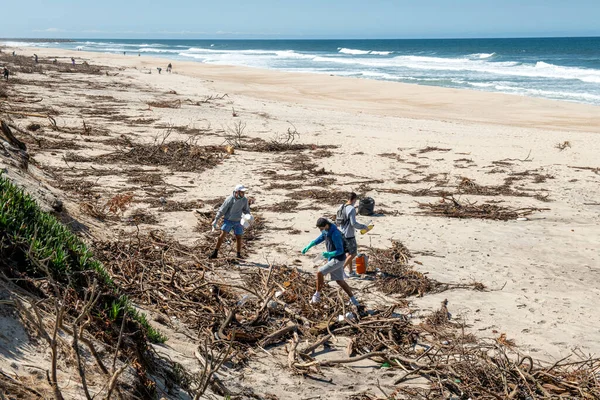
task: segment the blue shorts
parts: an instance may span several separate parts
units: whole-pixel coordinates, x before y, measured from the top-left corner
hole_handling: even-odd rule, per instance
[[[234,232],[235,236],[240,236],[244,233],[244,229],[240,222],[241,221],[232,221],[225,219],[224,218],[224,222],[222,226],[221,225],[221,230],[227,233],[231,232],[232,228]]]

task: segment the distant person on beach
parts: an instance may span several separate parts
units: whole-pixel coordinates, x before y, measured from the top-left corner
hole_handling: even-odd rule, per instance
[[[162,68],[161,67],[157,67],[158,73],[161,74]]]
[[[369,227],[356,221],[356,210],[354,206],[357,200],[357,194],[353,192],[349,192],[347,197],[347,201],[338,208],[336,215],[336,224],[346,239],[345,247],[346,256],[344,268],[348,267],[349,276],[356,276],[352,268],[352,262],[357,254],[356,229],[368,229]]]
[[[172,64],[170,62],[167,67],[167,72],[170,73],[171,73],[172,68]]]
[[[344,280],[344,262],[346,258],[345,253],[342,234],[332,222],[322,217],[317,220],[316,225],[321,232],[320,236],[311,242],[301,251],[303,255],[311,248],[325,241],[327,251],[322,253],[322,256],[326,258],[327,262],[318,269],[316,276],[316,291],[311,298],[310,303],[315,304],[321,302],[321,292],[324,285],[324,275],[329,274],[331,279],[335,281],[344,291],[350,297],[350,301],[354,306],[359,307],[360,305],[349,286]]]
[[[233,230],[235,235],[236,241],[237,258],[241,260],[242,236],[244,232],[244,228],[241,223],[242,214],[250,214],[249,202],[245,195],[247,188],[241,184],[235,186],[232,194],[228,196],[219,209],[212,225],[214,229],[218,229],[218,224],[220,217],[224,218],[222,226],[220,227],[221,231],[214,252],[208,257],[215,260],[218,256],[218,252],[227,234]]]
[[[7,67],[4,67],[3,70],[3,76],[6,81],[8,81],[8,80],[10,73]]]
[[[75,66],[75,61],[74,57],[71,57],[72,65]]]
[[[124,50],[123,54],[126,55],[126,52]]]
[[[38,55],[36,54],[34,54],[35,63],[38,63]]]
[[[53,60],[53,64],[57,64],[57,60],[56,58]]]
[[[14,50],[12,53],[12,56],[15,56],[16,54]]]

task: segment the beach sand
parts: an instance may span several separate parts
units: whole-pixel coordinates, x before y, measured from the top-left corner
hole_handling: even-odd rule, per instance
[[[468,330],[480,337],[498,338],[501,333],[514,340],[520,352],[544,360],[557,360],[577,349],[586,354],[600,353],[600,314],[593,308],[600,303],[600,257],[597,245],[600,238],[600,161],[600,107],[507,95],[322,75],[298,74],[173,60],[173,73],[166,73],[167,59],[43,49],[22,48],[17,53],[68,63],[72,55],[78,63],[111,66],[110,74],[81,77],[76,74],[60,78],[72,82],[69,88],[43,85],[51,76],[20,73],[14,79],[35,81],[25,91],[58,112],[57,124],[68,126],[86,124],[109,131],[112,138],[125,137],[149,143],[174,125],[222,132],[198,137],[202,145],[224,145],[223,134],[245,123],[244,135],[270,140],[293,129],[299,133],[298,142],[337,146],[330,156],[313,160],[336,181],[324,189],[360,192],[375,199],[379,216],[358,218],[360,222],[374,221],[375,227],[369,234],[357,237],[359,247],[388,248],[391,239],[401,241],[415,256],[417,270],[440,282],[462,284],[479,282],[487,286],[485,291],[457,289],[410,299],[416,315],[436,309],[444,298],[454,319],[464,319]],[[247,263],[294,263],[310,272],[316,250],[303,257],[299,251],[319,234],[314,225],[319,216],[335,214],[336,206],[301,199],[301,210],[291,213],[266,212],[265,208],[290,198],[285,196],[304,187],[269,189],[269,175],[264,171],[281,171],[290,155],[241,151],[207,172],[174,172],[163,177],[167,183],[181,189],[169,199],[182,200],[225,198],[237,183],[244,183],[270,228],[289,228],[284,230],[268,229]],[[439,203],[440,195],[416,196],[414,190],[456,187],[465,179],[482,186],[500,185],[512,176],[512,188],[525,196],[463,194],[456,198],[463,202],[501,201],[501,206],[546,208],[521,220],[454,219],[423,214],[417,202]],[[377,377],[388,389],[393,379],[374,368],[368,381],[358,373],[345,378],[341,369],[325,373],[339,383],[335,389],[319,382],[309,382],[256,362],[244,371],[246,384],[251,384],[258,393],[271,393],[287,398],[306,398],[316,390],[326,398],[340,398],[373,385]],[[198,221],[193,211],[156,214],[157,224],[142,229],[162,229],[186,244],[205,234],[195,231]],[[89,226],[91,237],[114,237],[118,229],[132,231],[132,227],[102,223],[78,211],[77,201],[57,189],[68,209]],[[117,174],[90,178],[103,188],[103,199],[124,191],[144,192]],[[366,281],[349,280],[358,297],[368,306],[383,305],[394,300],[371,289]],[[69,149],[35,152],[38,164],[59,169],[77,168],[77,162],[64,163],[63,157]],[[69,138],[84,146],[75,153],[84,156],[97,155],[115,150],[94,138],[68,134]],[[81,110],[104,102],[98,95],[118,99],[117,107],[107,107],[106,115],[85,114]],[[170,355],[187,352],[185,336],[170,332]],[[148,107],[149,101],[181,101],[181,108]],[[119,118],[153,120],[151,124],[131,126]],[[185,133],[173,131],[170,138],[187,137]],[[352,390],[344,379],[358,381]],[[570,144],[560,151],[557,144]]]

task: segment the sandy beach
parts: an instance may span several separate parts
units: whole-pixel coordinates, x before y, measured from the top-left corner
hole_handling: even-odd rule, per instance
[[[320,233],[314,226],[318,217],[335,215],[336,203],[311,198],[302,191],[356,192],[375,199],[376,216],[357,216],[360,222],[374,221],[375,227],[369,234],[356,237],[360,249],[368,254],[371,248],[388,248],[394,239],[411,251],[413,269],[439,282],[466,286],[410,298],[404,310],[416,318],[437,309],[445,298],[453,319],[463,321],[468,332],[482,338],[498,338],[502,333],[515,342],[519,352],[550,363],[577,351],[587,355],[600,354],[600,315],[593,305],[600,302],[600,258],[598,248],[600,236],[600,109],[595,106],[516,96],[312,74],[298,74],[248,68],[173,61],[173,73],[166,73],[167,59],[34,48],[18,48],[19,56],[37,54],[43,63],[54,59],[68,67],[73,56],[79,69],[84,61],[91,66],[107,66],[100,74],[14,72],[6,86],[11,98],[23,99],[30,114],[52,109],[57,125],[67,128],[61,133],[44,128],[31,134],[50,143],[68,140],[73,146],[29,146],[35,167],[52,173],[35,178],[63,202],[72,216],[87,227],[86,240],[116,238],[123,232],[133,236],[136,229],[128,221],[135,208],[154,218],[138,224],[141,231],[161,230],[182,243],[191,244],[202,238],[214,241],[207,218],[239,182],[247,186],[254,201],[251,207],[264,218],[266,227],[242,266],[230,267],[236,274],[270,264],[296,266],[313,273],[312,260],[320,250],[302,256],[299,251]],[[160,189],[122,173],[118,161],[99,162],[93,158],[111,153],[131,142],[148,143],[164,140],[192,140],[203,146],[224,146],[240,128],[245,139],[283,140],[289,132],[297,132],[293,142],[327,147],[323,154],[306,160],[293,153],[256,152],[238,148],[213,167],[202,170],[154,165],[162,181]],[[355,393],[372,389],[378,380],[391,393],[395,376],[365,360],[366,374],[336,369],[324,373],[338,385],[306,380],[274,366],[272,357],[261,354],[246,367],[240,384],[253,386],[255,392],[293,399],[308,398],[315,393],[329,399],[344,399]],[[506,219],[454,218],[428,213],[426,204],[441,205],[452,197],[461,204],[491,204],[513,210],[537,210]],[[100,204],[122,193],[133,193],[134,203],[119,219],[100,221],[81,204]],[[369,280],[348,280],[359,299],[369,308],[384,308],[400,300],[399,296],[382,294]],[[172,326],[163,328],[170,340],[157,350],[191,365],[190,339]],[[164,196],[167,202],[198,201],[198,207],[172,212],[162,212],[151,205]],[[68,189],[52,176],[68,181],[89,181],[96,198],[81,198],[81,189]],[[46,126],[49,121],[34,117],[16,117],[15,123],[22,128],[33,122]],[[273,175],[301,173],[302,180],[274,182]],[[291,212],[271,211],[287,199],[298,202]],[[14,180],[28,180],[0,159],[0,164]],[[314,170],[323,169],[323,176],[304,174],[303,163],[316,163]],[[113,168],[114,173],[87,177],[85,170]],[[486,290],[471,290],[472,283],[482,283]],[[14,361],[2,355],[2,368]],[[141,307],[155,317],[160,310]],[[343,338],[334,347],[346,348]],[[203,261],[209,254],[196,254]]]

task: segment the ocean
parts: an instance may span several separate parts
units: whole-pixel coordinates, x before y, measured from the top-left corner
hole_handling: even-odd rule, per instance
[[[415,84],[485,91],[600,105],[600,37],[585,38],[438,39],[408,40],[393,39],[379,40],[181,40],[91,39],[55,42],[27,42],[3,41],[8,46],[37,46],[122,54],[161,57],[173,62],[175,71],[177,60],[193,61],[210,64],[222,64],[307,73],[317,73]]]

